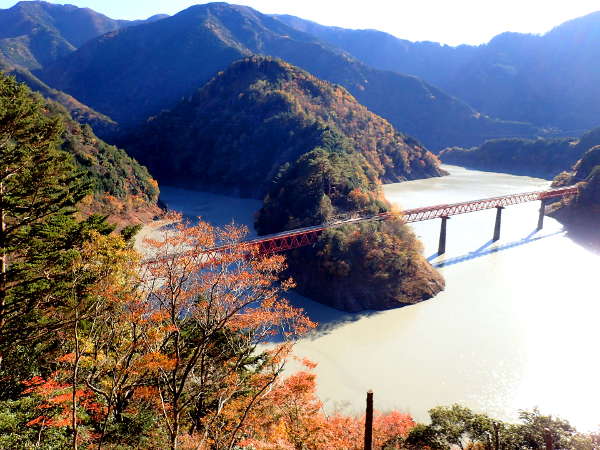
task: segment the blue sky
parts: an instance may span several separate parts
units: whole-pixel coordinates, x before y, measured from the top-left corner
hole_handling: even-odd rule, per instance
[[[543,33],[563,22],[596,11],[600,11],[600,1],[596,0],[421,0],[370,0],[366,1],[342,0],[238,0],[231,3],[245,4],[265,13],[283,13],[295,15],[324,24],[352,28],[373,28],[388,32],[398,37],[411,40],[429,40],[455,45],[463,43],[476,44],[487,42],[494,36],[504,31]],[[50,0],[51,3],[68,3],[83,7],[89,7],[110,17],[122,19],[140,19],[159,13],[173,14],[194,4],[206,2],[190,0],[78,0],[62,1]],[[15,4],[16,0],[0,0],[0,8],[8,8]]]

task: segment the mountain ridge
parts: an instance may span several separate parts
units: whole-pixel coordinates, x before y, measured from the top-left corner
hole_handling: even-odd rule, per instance
[[[235,60],[253,54],[263,54],[284,59],[322,79],[345,86],[358,100],[374,112],[388,119],[398,129],[414,136],[431,148],[442,148],[452,142],[473,145],[487,138],[506,134],[524,136],[538,133],[537,129],[526,123],[501,122],[482,115],[460,100],[451,96],[415,77],[372,69],[342,51],[322,42],[313,36],[297,31],[278,20],[247,7],[222,3],[211,3],[204,5],[195,5],[175,15],[157,22],[121,29],[92,40],[65,58],[36,73],[45,82],[72,95],[88,105],[120,122],[140,121],[171,106],[182,97],[187,96]]]
[[[411,179],[442,175],[437,158],[411,138],[397,131],[385,120],[375,115],[357,102],[345,88],[325,82],[282,60],[253,56],[235,62],[187,99],[183,100],[173,109],[153,118],[144,127],[123,140],[122,144],[149,167],[164,183],[175,185],[184,182],[186,187],[210,188],[211,183],[241,195],[261,198],[266,191],[270,179],[276,175],[281,165],[289,163],[313,148],[323,144],[324,134],[330,129],[343,136],[358,153],[362,153],[376,177],[383,182],[395,182]],[[168,148],[177,148],[177,152],[165,159],[164,151]],[[258,158],[259,163],[252,165],[251,158]]]
[[[600,70],[594,62],[600,58],[600,11],[562,23],[543,35],[506,32],[496,36],[487,43],[477,46],[462,45],[454,47],[428,42],[410,42],[382,32],[367,30],[353,30],[325,26],[293,16],[277,16],[280,20],[298,29],[307,30],[323,40],[339,47],[373,67],[416,75],[465,101],[481,112],[502,119],[528,122],[566,134],[578,134],[597,125],[596,117],[600,116],[600,107],[595,99],[600,98]]]
[[[137,25],[149,21],[160,20],[164,15],[156,15],[144,20],[129,21],[112,19],[89,8],[82,8],[72,5],[62,5],[39,1],[20,1],[10,8],[6,9],[0,9],[0,53],[10,62],[31,70],[39,69],[48,64],[69,54],[91,39],[105,33],[125,27]]]

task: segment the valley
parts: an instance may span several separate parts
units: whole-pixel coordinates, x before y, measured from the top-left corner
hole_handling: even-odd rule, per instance
[[[324,25],[290,14],[302,7],[316,18],[330,6],[290,5],[289,11],[218,2],[157,9],[145,3],[74,0],[76,5],[14,0],[0,11],[0,448],[283,450],[600,450],[598,370],[598,269],[600,265],[600,65],[600,11],[578,17],[569,13],[542,34],[505,31],[475,45],[450,46],[435,42],[415,42],[373,29],[355,29]],[[423,4],[371,5],[369,12],[405,19]],[[441,23],[431,13],[421,26],[459,33],[450,15]],[[339,24],[357,7],[340,3]],[[473,17],[474,26],[494,17]]]
[[[594,430],[598,401],[594,374],[600,368],[593,355],[600,336],[593,323],[600,307],[594,300],[594,276],[600,257],[574,242],[556,220],[546,218],[544,229],[536,233],[538,203],[528,203],[505,208],[502,239],[492,244],[494,210],[453,217],[449,223],[447,254],[436,257],[440,221],[419,222],[410,226],[424,243],[423,253],[443,275],[447,284],[446,290],[427,302],[388,311],[350,314],[324,306],[316,295],[311,299],[290,293],[292,304],[303,308],[320,326],[296,345],[296,353],[317,363],[318,392],[330,412],[341,406],[345,411],[358,413],[362,409],[364,392],[371,388],[381,409],[398,409],[420,420],[427,419],[427,410],[439,404],[459,403],[506,420],[516,420],[518,410],[536,405],[544,411],[561,411],[562,416],[582,429]],[[506,194],[549,189],[549,182],[541,179],[497,173],[473,171],[454,166],[442,166],[451,174],[447,177],[385,185],[384,189],[387,200],[404,208],[471,200],[474,195],[484,198]],[[251,228],[258,202],[198,192],[165,188],[164,203],[193,217],[199,215],[212,222],[225,223],[232,220]],[[566,384],[573,387],[563,395],[557,395],[556,386]],[[560,263],[564,259],[579,262],[569,267]],[[560,365],[551,364],[559,358]]]

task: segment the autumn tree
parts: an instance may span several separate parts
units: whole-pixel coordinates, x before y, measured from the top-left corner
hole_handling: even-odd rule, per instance
[[[89,370],[93,367],[94,356],[99,357],[94,340],[115,314],[123,314],[125,306],[113,297],[113,292],[135,289],[129,283],[134,279],[136,255],[124,239],[116,235],[103,235],[91,229],[88,237],[77,249],[68,266],[69,278],[64,282],[65,292],[59,305],[48,305],[39,313],[41,320],[63,325],[47,337],[61,342],[61,352],[56,352],[52,373],[45,376],[36,376],[24,382],[27,387],[24,394],[34,394],[43,401],[39,407],[45,412],[27,423],[29,426],[67,428],[71,439],[71,448],[78,448],[80,442],[79,431],[82,416],[87,417],[91,415],[107,417],[113,404],[111,396],[106,403],[98,403],[96,397],[97,391],[92,388],[90,380],[94,372]],[[96,426],[102,434],[106,426]],[[108,413],[103,413],[104,408],[108,408]]]
[[[309,361],[302,360],[307,370],[300,371],[277,381],[270,393],[262,398],[248,421],[246,434],[250,436],[243,444],[259,449],[327,450],[332,449],[358,450],[363,448],[364,440],[365,417],[343,414],[340,410],[329,414],[324,410],[323,405],[316,394],[316,375],[310,371],[317,365]],[[394,411],[384,413],[375,411],[373,426],[374,448],[390,450],[403,447],[404,440],[415,423],[409,415]]]
[[[176,448],[183,425],[198,440],[198,448],[212,443],[220,448],[232,448],[239,439],[242,425],[257,400],[276,380],[290,351],[293,338],[309,330],[313,325],[301,311],[290,306],[279,294],[291,286],[291,280],[279,282],[279,274],[285,267],[283,255],[259,255],[257,249],[238,245],[246,233],[245,229],[232,226],[216,229],[204,222],[189,226],[177,219],[161,240],[148,240],[147,244],[153,249],[152,256],[145,266],[147,277],[143,285],[144,295],[153,308],[157,324],[165,333],[151,349],[154,378],[172,448]],[[225,405],[235,401],[239,403],[239,414],[234,417],[225,415]],[[276,336],[282,340],[258,351],[257,346]]]

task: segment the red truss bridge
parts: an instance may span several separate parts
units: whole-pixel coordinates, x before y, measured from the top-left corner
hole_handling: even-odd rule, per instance
[[[494,242],[500,238],[501,219],[502,209],[508,206],[535,201],[542,201],[538,221],[538,230],[542,229],[546,202],[551,199],[558,199],[578,194],[578,187],[568,187],[543,191],[514,194],[490,198],[450,204],[446,204],[406,210],[400,213],[390,212],[364,216],[358,215],[314,226],[292,230],[260,237],[252,240],[242,242],[238,245],[247,246],[258,246],[260,253],[267,254],[281,252],[314,244],[323,230],[364,222],[385,220],[395,217],[399,217],[406,223],[410,223],[429,220],[438,218],[442,219],[438,254],[445,254],[446,240],[446,223],[450,216],[496,208],[497,212],[493,238]]]

